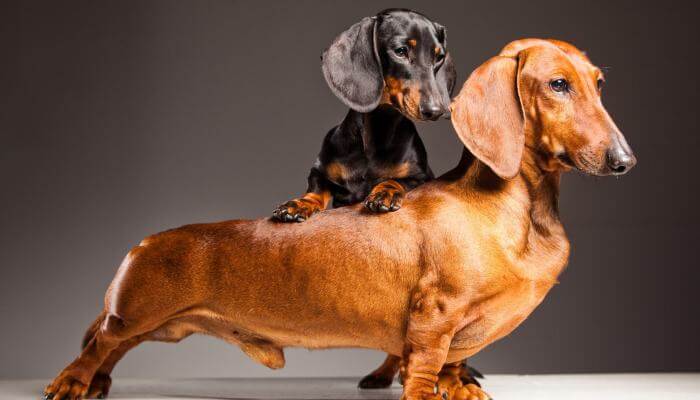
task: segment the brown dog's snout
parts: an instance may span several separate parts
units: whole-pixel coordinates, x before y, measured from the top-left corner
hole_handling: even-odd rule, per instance
[[[608,149],[607,154],[607,164],[610,169],[614,175],[620,175],[624,174],[632,168],[636,163],[636,157],[631,153],[625,151],[618,147],[619,148],[614,148]]]
[[[616,175],[620,175],[624,174],[634,167],[637,161],[635,156],[622,135],[614,132],[612,144],[608,149],[606,153],[606,163],[612,174]]]

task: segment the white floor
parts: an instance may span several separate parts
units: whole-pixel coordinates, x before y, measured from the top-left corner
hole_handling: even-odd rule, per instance
[[[401,387],[397,385],[389,389],[379,390],[360,390],[356,388],[357,378],[316,379],[232,379],[221,379],[134,380],[130,379],[116,379],[113,384],[110,399],[178,399],[271,400],[394,400],[400,397]],[[489,375],[483,382],[484,389],[496,400],[545,400],[549,399],[566,400],[599,400],[603,399],[620,400],[666,400],[687,399],[700,400],[700,373],[692,374],[617,374],[583,375]],[[38,399],[47,380],[0,380],[0,400]]]

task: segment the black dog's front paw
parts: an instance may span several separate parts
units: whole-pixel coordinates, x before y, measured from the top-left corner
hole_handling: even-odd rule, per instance
[[[404,195],[404,192],[400,190],[390,189],[384,189],[380,190],[374,191],[364,200],[364,206],[369,210],[373,212],[388,212],[400,209]]]
[[[273,211],[272,218],[281,222],[303,222],[320,209],[316,205],[301,199],[289,201],[279,206]]]

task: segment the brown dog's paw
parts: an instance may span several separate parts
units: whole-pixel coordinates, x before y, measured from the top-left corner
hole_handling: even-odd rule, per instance
[[[449,399],[458,400],[492,400],[490,396],[478,386],[474,384],[467,384],[458,389],[454,396]]]
[[[309,218],[311,215],[320,210],[318,206],[307,200],[303,199],[298,199],[294,200],[291,200],[277,207],[273,212],[272,219],[282,222],[302,222]]]
[[[443,400],[491,400],[491,397],[476,384],[473,383],[463,384],[461,378],[453,375],[446,376],[440,374],[437,386],[438,386],[438,392]]]
[[[401,397],[401,400],[447,400],[438,393],[423,392],[419,392],[407,393],[404,389],[404,392]]]
[[[375,188],[367,197],[364,202],[364,206],[369,210],[373,212],[388,212],[400,209],[404,195],[404,190],[388,187],[384,187],[382,188]]]
[[[364,389],[376,389],[387,388],[391,386],[393,382],[393,376],[390,376],[378,374],[369,374],[360,380],[358,387]]]
[[[88,386],[72,376],[64,372],[63,372],[49,385],[48,385],[44,391],[44,399],[53,400],[76,400],[84,398],[87,393]]]
[[[87,398],[94,399],[102,399],[108,396],[112,381],[109,375],[99,373],[94,376],[87,392]]]

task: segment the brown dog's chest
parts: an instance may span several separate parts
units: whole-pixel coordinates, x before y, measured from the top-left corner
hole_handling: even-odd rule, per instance
[[[465,318],[467,322],[465,326],[455,334],[450,349],[467,352],[472,354],[491,343],[509,334],[523,322],[541,302],[553,285],[553,282],[521,281],[520,283],[512,285],[500,292],[470,306]]]
[[[477,218],[478,214],[474,212],[466,212],[467,218],[455,222],[461,225],[473,224],[469,229],[456,231],[450,236],[467,238],[468,243],[491,243],[491,246],[459,246],[459,255],[451,258],[460,260],[461,267],[454,267],[464,279],[464,315],[451,344],[451,351],[462,353],[464,357],[474,354],[487,345],[509,334],[525,320],[542,301],[549,291],[557,283],[557,278],[567,263],[570,245],[560,224],[549,224],[546,231],[534,229],[529,220],[515,217],[521,213],[510,214],[520,202],[512,195],[497,202],[502,205],[507,199],[514,202],[505,209],[510,211],[488,220]],[[488,211],[488,198],[472,200],[467,206]],[[522,206],[524,211],[530,207]]]

